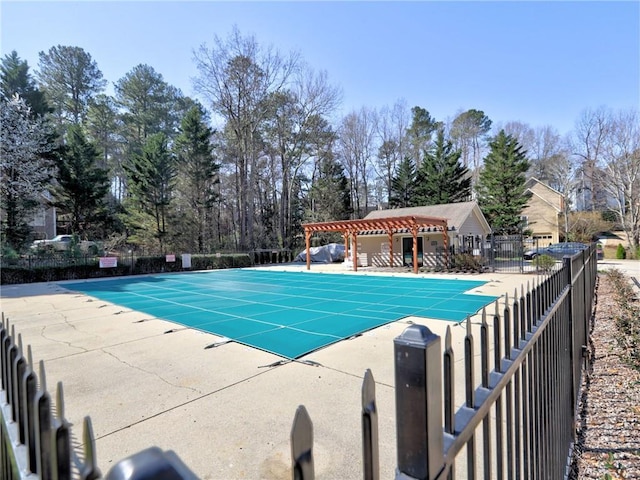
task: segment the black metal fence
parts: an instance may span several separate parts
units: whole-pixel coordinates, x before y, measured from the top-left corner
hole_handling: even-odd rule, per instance
[[[188,263],[185,255],[144,254],[133,252],[114,254],[103,257],[92,255],[70,255],[66,252],[43,255],[26,255],[15,258],[0,258],[0,283],[5,284],[28,283],[34,282],[68,280],[182,271],[248,267],[258,265],[288,263],[294,259],[291,250],[270,249],[239,252],[200,254],[188,254]]]
[[[503,273],[535,273],[539,274],[548,273],[546,268],[541,267],[538,262],[525,259],[524,254],[527,250],[538,248],[538,239],[527,238],[522,235],[506,235],[502,236],[490,236],[484,241],[479,237],[470,244],[452,245],[446,250],[442,247],[437,247],[435,252],[424,254],[424,258],[418,257],[422,262],[423,270],[440,271],[453,271],[466,270],[479,272],[484,271]],[[559,264],[549,269],[554,270],[560,267]]]
[[[424,326],[411,325],[394,341],[397,439],[397,479],[498,478],[556,479],[568,477],[575,438],[575,417],[592,311],[597,270],[596,249],[593,245],[587,250],[563,261],[562,267],[537,283],[496,304],[494,313],[483,309],[478,333],[468,317],[463,356],[464,400],[456,403],[456,361],[449,327],[444,340]],[[42,361],[39,377],[35,374],[30,349],[25,359],[20,335],[16,341],[3,316],[0,331],[0,355],[2,366],[0,445],[2,478],[70,478],[93,479],[101,476],[95,464],[93,436],[89,419],[85,418],[83,451],[72,450],[70,428],[64,417],[62,386],[58,384],[54,416],[51,399],[47,392]],[[107,475],[108,479],[145,478],[191,479],[196,477],[175,454],[152,447],[116,464]],[[371,371],[366,371],[362,388],[362,426],[364,479],[379,479],[378,428],[375,383]],[[291,434],[292,478],[303,480],[314,479],[313,424],[303,405],[296,411]],[[479,358],[474,352],[479,345]]]
[[[39,362],[39,375],[35,373],[30,346],[25,358],[20,334],[15,342],[15,331],[8,332],[8,325],[3,316],[0,331],[0,343],[2,391],[0,393],[0,411],[2,419],[0,423],[0,474],[3,479],[38,478],[45,479],[56,478],[61,479],[80,478],[90,480],[100,476],[94,457],[95,446],[90,419],[85,416],[84,425],[84,449],[80,452],[72,449],[72,440],[70,427],[64,416],[64,403],[61,383],[58,382],[55,405],[47,389],[43,361]]]
[[[0,349],[2,389],[0,393],[0,478],[4,480],[23,479],[92,480],[103,478],[97,465],[95,451],[95,440],[90,418],[85,416],[83,423],[83,437],[81,443],[74,440],[69,422],[65,418],[62,382],[57,383],[55,402],[47,389],[44,362],[39,362],[39,373],[35,372],[30,345],[24,355],[21,334],[16,337],[14,327],[9,334],[9,325],[3,314],[0,326]],[[163,451],[156,447],[151,447],[119,462],[110,470],[106,478],[110,480],[118,480],[132,477],[192,480],[197,478],[172,451]]]
[[[597,270],[596,249],[592,247],[564,261],[562,267],[537,284],[505,301],[502,307],[496,302],[495,313],[482,312],[479,336],[480,355],[478,366],[474,348],[478,347],[469,318],[464,343],[464,403],[457,407],[455,400],[455,353],[452,347],[451,328],[447,329],[443,351],[441,338],[423,326],[411,325],[395,341],[395,360],[397,459],[396,479],[403,480],[419,479],[492,478],[561,479],[569,476],[575,437],[575,418],[582,373],[586,362],[586,348],[593,303]],[[365,479],[377,479],[379,468],[377,449],[377,410],[371,372],[366,372],[362,390],[363,462]],[[298,408],[291,432],[294,479],[313,479],[312,424],[303,406]]]

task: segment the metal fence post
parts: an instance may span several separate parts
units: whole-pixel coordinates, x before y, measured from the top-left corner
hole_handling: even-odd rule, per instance
[[[105,480],[149,480],[153,479],[164,480],[197,480],[196,476],[182,461],[174,451],[164,451],[157,447],[150,447],[120,461],[107,473]]]
[[[424,326],[412,325],[394,340],[396,401],[397,441],[397,464],[396,479],[434,479],[443,467],[444,457],[443,449],[444,441],[442,417],[442,368],[441,339]]]

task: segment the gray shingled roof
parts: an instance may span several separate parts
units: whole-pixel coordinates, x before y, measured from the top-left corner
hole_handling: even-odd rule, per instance
[[[390,217],[409,216],[416,215],[446,218],[448,221],[448,228],[455,227],[457,230],[471,214],[473,209],[477,207],[477,202],[476,201],[465,202],[436,205],[379,210],[373,211],[366,216],[365,219],[373,219]]]

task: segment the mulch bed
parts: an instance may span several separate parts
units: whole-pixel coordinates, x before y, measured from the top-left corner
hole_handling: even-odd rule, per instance
[[[579,480],[596,479],[640,479],[640,372],[631,368],[625,364],[617,353],[619,349],[616,340],[615,316],[619,308],[614,299],[613,282],[605,275],[601,274],[598,278],[596,306],[593,329],[591,336],[591,366],[585,375],[581,400],[579,405],[578,436],[571,479]]]

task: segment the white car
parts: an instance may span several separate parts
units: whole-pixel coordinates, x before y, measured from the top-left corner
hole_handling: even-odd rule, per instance
[[[31,248],[33,250],[42,250],[65,251],[69,250],[71,244],[73,239],[73,235],[57,235],[51,239],[37,240],[32,243]],[[98,247],[96,243],[91,241],[80,241],[79,245],[82,251],[92,254],[96,254],[98,250]]]

